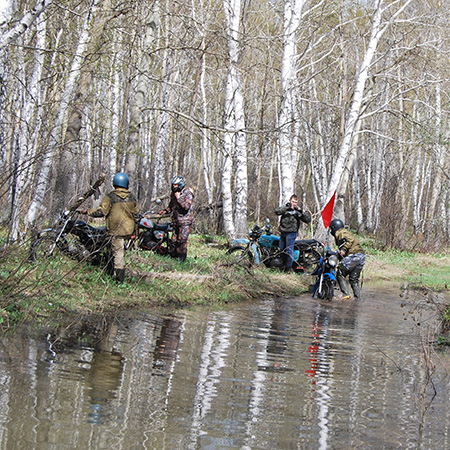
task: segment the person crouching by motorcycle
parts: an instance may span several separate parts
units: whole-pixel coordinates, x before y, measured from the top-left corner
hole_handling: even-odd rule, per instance
[[[91,210],[84,209],[82,212],[96,218],[105,217],[107,230],[111,240],[111,246],[114,270],[110,274],[115,276],[116,281],[120,283],[124,282],[125,270],[125,256],[124,243],[133,233],[135,229],[135,223],[138,219],[139,215],[139,210],[137,201],[134,195],[128,190],[129,184],[129,178],[125,173],[119,172],[113,178],[112,182],[114,189],[103,198],[99,207]]]
[[[300,222],[309,223],[311,222],[311,218],[309,214],[301,210],[298,205],[299,199],[294,193],[288,203],[275,209],[275,213],[281,216],[279,225],[280,237],[280,251],[285,251],[285,266],[284,270],[287,272],[292,271],[294,251],[294,245],[300,224]]]
[[[181,261],[185,261],[187,256],[187,249],[188,239],[193,221],[194,216],[193,211],[194,194],[186,185],[185,177],[181,176],[174,176],[171,182],[171,193],[169,205],[158,214],[162,215],[172,213],[173,232],[172,239],[174,246],[171,256],[175,258],[179,258]]]
[[[361,297],[360,290],[359,279],[365,263],[365,254],[359,240],[354,234],[344,227],[344,223],[340,219],[335,219],[330,222],[329,230],[334,237],[340,256],[343,258],[338,267],[336,276],[341,291],[343,295],[342,299],[347,299],[351,298],[346,280],[347,275],[351,286],[355,299],[359,301]]]

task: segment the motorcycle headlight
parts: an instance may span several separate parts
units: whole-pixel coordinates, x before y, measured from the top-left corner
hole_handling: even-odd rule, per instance
[[[330,255],[328,259],[328,264],[332,267],[336,267],[338,264],[338,259],[336,255]]]

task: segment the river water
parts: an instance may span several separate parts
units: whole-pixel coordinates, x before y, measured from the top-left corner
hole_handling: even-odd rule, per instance
[[[338,300],[328,303],[315,300],[309,295],[292,298],[274,298],[228,306],[222,309],[164,310],[125,314],[107,325],[103,340],[94,346],[83,342],[72,348],[58,349],[50,340],[3,336],[0,349],[0,449],[243,449],[450,449],[450,398],[449,357],[444,351],[431,354],[431,365],[422,345],[433,326],[433,315],[430,299],[418,293],[402,294],[399,288],[364,287],[364,300],[360,302]]]

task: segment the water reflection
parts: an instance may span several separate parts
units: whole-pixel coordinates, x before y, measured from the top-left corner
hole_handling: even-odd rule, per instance
[[[88,375],[86,381],[86,386],[90,401],[91,407],[91,411],[89,414],[88,422],[98,424],[103,423],[108,416],[108,408],[110,404],[110,400],[115,398],[121,383],[121,379],[123,371],[123,365],[122,356],[117,353],[110,353],[102,351],[93,354]]]
[[[155,348],[153,354],[153,369],[154,367],[153,375],[168,376],[171,372],[171,365],[175,360],[182,332],[182,321],[172,317],[165,317],[162,321],[160,333],[156,341]]]
[[[448,448],[450,417],[447,401],[450,393],[449,378],[444,370],[436,373],[437,397],[425,412],[421,403],[426,373],[423,368],[420,342],[414,324],[407,320],[395,296],[374,290],[363,303],[319,302],[308,296],[290,299],[271,299],[233,306],[220,311],[182,311],[175,314],[164,311],[122,317],[106,325],[101,341],[64,351],[51,347],[49,341],[3,337],[0,349],[0,448],[167,449],[272,449],[303,448],[307,449],[390,448]],[[447,355],[440,354],[440,365],[448,364]]]

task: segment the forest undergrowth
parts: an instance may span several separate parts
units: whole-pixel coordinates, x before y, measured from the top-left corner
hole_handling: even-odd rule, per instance
[[[43,330],[57,328],[67,323],[82,322],[83,318],[109,316],[125,310],[144,310],[155,307],[168,307],[175,308],[199,305],[219,305],[271,296],[293,296],[308,292],[315,278],[307,275],[287,274],[263,267],[246,268],[230,264],[226,257],[226,240],[222,237],[195,234],[190,237],[188,258],[185,263],[148,252],[135,250],[127,252],[127,266],[125,283],[119,285],[110,278],[101,267],[95,267],[85,262],[72,260],[66,257],[40,261],[33,263],[29,262],[29,243],[18,245],[4,245],[1,250],[0,281],[0,326],[3,331],[13,330],[20,324],[32,324]],[[367,260],[363,275],[363,283],[380,281],[398,284],[399,289],[406,284],[411,289],[426,289],[435,292],[450,290],[450,258],[447,253],[437,254],[410,253],[393,250],[380,251],[371,240],[362,238],[367,254]]]

